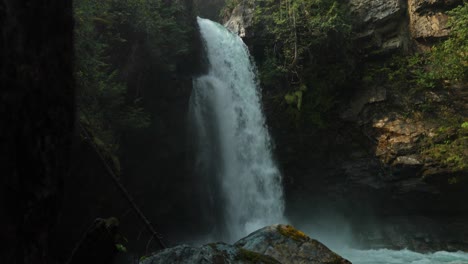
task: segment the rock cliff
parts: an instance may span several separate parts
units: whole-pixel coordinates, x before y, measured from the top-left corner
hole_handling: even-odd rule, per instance
[[[349,11],[353,21],[355,49],[361,70],[356,73],[362,76],[349,86],[352,90],[342,94],[325,129],[309,128],[299,129],[290,125],[282,114],[277,112],[268,90],[264,90],[264,101],[268,122],[276,144],[276,153],[283,172],[286,189],[287,209],[291,219],[302,220],[294,212],[301,211],[304,218],[309,210],[311,219],[318,219],[320,214],[315,212],[332,211],[347,220],[360,241],[369,245],[402,248],[407,247],[419,250],[452,249],[468,249],[468,228],[458,224],[468,220],[468,205],[459,200],[468,189],[466,169],[439,158],[440,151],[447,151],[446,148],[434,149],[434,145],[439,146],[455,138],[467,138],[459,135],[467,132],[457,125],[458,129],[447,130],[439,121],[456,116],[466,121],[468,117],[468,95],[466,83],[457,84],[448,89],[439,89],[411,92],[405,87],[375,79],[367,81],[363,70],[369,65],[376,65],[381,70],[393,54],[407,54],[417,50],[425,50],[438,40],[445,39],[449,34],[446,12],[461,3],[460,1],[414,0],[371,1],[367,0],[349,0]],[[250,46],[253,56],[264,56],[255,48],[255,33],[251,24],[252,6],[239,5],[234,11],[227,26],[242,36]],[[466,151],[453,159],[465,160],[468,155]],[[431,107],[430,111],[424,109]]]

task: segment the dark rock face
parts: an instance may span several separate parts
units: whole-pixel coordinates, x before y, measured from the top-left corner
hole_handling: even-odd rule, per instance
[[[466,175],[464,171],[451,171],[442,164],[432,161],[423,155],[424,147],[422,143],[424,139],[437,140],[435,131],[439,128],[429,119],[408,117],[403,109],[405,97],[387,84],[376,82],[369,84],[358,82],[350,87],[353,91],[338,98],[336,113],[332,113],[327,129],[318,129],[305,126],[301,128],[292,127],[289,119],[273,110],[278,106],[268,98],[269,91],[264,90],[264,104],[268,124],[275,142],[277,158],[283,173],[286,197],[286,212],[292,222],[300,222],[303,218],[318,219],[323,211],[346,219],[357,239],[367,246],[379,245],[396,248],[410,248],[422,251],[448,249],[468,250],[467,228],[460,224],[468,217],[468,205],[459,200],[468,189],[467,184],[451,185],[446,180],[459,174]],[[374,63],[388,59],[392,54],[427,47],[431,41],[447,37],[446,11],[458,5],[461,1],[440,1],[398,0],[384,1],[350,0],[349,5],[354,22],[356,49],[362,63]],[[466,108],[468,98],[464,92],[457,92],[455,88],[453,93],[442,91],[425,92],[420,97],[429,98],[434,103],[452,102],[453,110]],[[239,34],[246,33],[247,43],[254,56],[262,56],[255,46],[255,32],[249,32],[249,28],[241,25],[249,25],[236,9],[230,21],[242,21],[231,28]],[[421,104],[416,99],[405,104]],[[404,220],[401,215],[407,216]]]
[[[56,222],[60,206],[63,178],[69,171],[69,158],[74,120],[74,80],[72,73],[73,44],[72,0],[35,1],[15,0],[1,0],[0,5],[0,154],[2,176],[0,182],[1,203],[0,204],[1,224],[0,263],[53,263],[49,248],[51,230]]]
[[[351,13],[354,18],[355,28],[357,32],[357,39],[363,46],[366,53],[369,54],[373,52],[385,53],[397,50],[403,48],[408,49],[408,40],[406,36],[406,25],[405,16],[406,8],[405,3],[401,0],[382,1],[362,0],[351,0],[349,3]]]
[[[342,258],[338,255],[319,242],[310,238],[300,231],[290,226],[282,225],[273,225],[259,230],[240,240],[233,245],[229,245],[222,243],[215,243],[206,245],[199,248],[186,245],[183,245],[164,250],[142,261],[141,264],[185,263],[231,263],[248,264],[252,263],[275,264],[300,264],[304,263],[319,264],[350,264],[350,262]]]

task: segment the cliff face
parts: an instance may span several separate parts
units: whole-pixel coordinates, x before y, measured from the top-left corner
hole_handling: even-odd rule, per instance
[[[434,147],[448,139],[456,138],[461,129],[447,132],[441,120],[456,116],[466,121],[468,100],[466,84],[456,84],[447,89],[437,89],[413,92],[402,86],[377,79],[367,80],[365,69],[372,65],[379,69],[395,54],[407,54],[415,50],[425,50],[438,40],[446,38],[449,33],[446,11],[461,3],[461,1],[441,1],[397,0],[385,1],[351,0],[348,5],[353,21],[355,46],[354,50],[360,64],[357,72],[362,78],[349,86],[353,89],[340,97],[335,112],[331,114],[328,126],[324,129],[296,128],[285,122],[286,118],[276,111],[274,103],[264,95],[264,104],[269,126],[276,144],[276,153],[284,175],[288,213],[295,220],[295,211],[310,212],[310,219],[320,218],[320,212],[329,211],[346,218],[362,243],[399,248],[407,247],[422,250],[447,249],[468,249],[468,228],[460,224],[468,219],[468,206],[460,200],[468,188],[466,181],[467,170],[437,158]],[[239,5],[226,25],[245,38],[255,56],[263,56],[257,53],[255,47],[255,33],[251,24],[254,6]],[[466,151],[456,158],[465,159]],[[428,107],[432,108],[432,113],[423,109]],[[268,95],[269,91],[264,89],[264,94]]]

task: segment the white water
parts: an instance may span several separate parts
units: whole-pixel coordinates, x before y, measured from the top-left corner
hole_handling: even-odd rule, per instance
[[[406,250],[390,250],[386,249],[372,250],[365,250],[343,249],[341,250],[336,250],[337,253],[349,260],[354,264],[468,264],[468,253],[460,252],[447,252],[443,251],[432,253],[424,254]]]
[[[219,24],[206,19],[197,18],[208,59],[209,69],[207,74],[194,80],[194,89],[191,96],[190,109],[190,117],[195,127],[197,154],[196,160],[198,173],[202,175],[208,187],[206,191],[213,203],[217,203],[220,208],[223,238],[230,241],[238,239],[259,228],[272,224],[283,222],[284,205],[281,181],[281,176],[272,158],[270,137],[265,126],[265,120],[261,108],[260,93],[256,78],[256,71],[253,65],[247,48],[240,38]]]

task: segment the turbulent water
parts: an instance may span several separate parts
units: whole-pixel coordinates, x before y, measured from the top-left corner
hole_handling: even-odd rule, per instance
[[[385,249],[373,250],[358,250],[344,249],[335,251],[350,261],[354,264],[468,264],[468,253],[460,252],[447,252],[443,251],[439,252],[424,254],[419,253],[407,250],[400,250],[398,251]]]
[[[207,206],[211,208],[207,213],[219,216],[213,222],[222,222],[219,232],[223,233],[223,239],[233,241],[263,226],[282,222],[284,206],[280,174],[272,158],[270,138],[265,125],[265,119],[262,112],[258,85],[256,79],[256,73],[247,48],[240,38],[219,24],[206,19],[197,18],[205,47],[209,68],[207,74],[194,80],[194,89],[191,96],[190,115],[193,125],[196,144],[196,169],[205,184],[205,195],[209,197]]]

